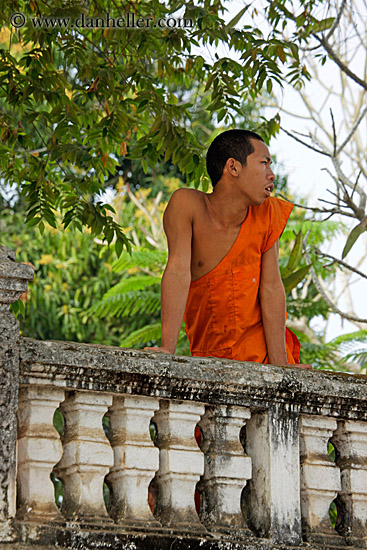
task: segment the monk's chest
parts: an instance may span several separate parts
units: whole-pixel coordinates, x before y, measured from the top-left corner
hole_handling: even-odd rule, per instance
[[[212,223],[209,218],[203,217],[203,220],[197,220],[193,225],[193,232],[191,256],[191,275],[192,281],[197,279],[208,273],[222,261],[231,249],[238,237],[241,227],[241,225],[229,231],[225,231],[221,230]]]

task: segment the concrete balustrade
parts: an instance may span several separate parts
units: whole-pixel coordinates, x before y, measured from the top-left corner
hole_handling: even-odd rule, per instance
[[[62,446],[60,437],[53,425],[53,419],[55,411],[64,399],[64,390],[57,388],[27,386],[19,391],[18,420],[18,473],[17,477],[18,493],[18,517],[34,520],[60,520],[62,517],[55,503],[54,488],[50,476],[55,465],[60,459],[62,455]]]
[[[149,429],[150,422],[155,412],[159,407],[159,401],[154,398],[139,396],[126,396],[120,397],[114,397],[112,406],[109,411],[111,426],[110,440],[114,453],[114,464],[107,477],[112,489],[112,497],[111,515],[119,524],[139,528],[147,528],[160,526],[159,522],[155,519],[148,504],[148,488],[159,467],[159,450],[154,445],[150,436]]]
[[[299,415],[298,408],[288,404],[282,405],[271,403],[267,410],[253,413],[246,426],[246,450],[252,461],[252,477],[245,489],[244,504],[248,524],[258,536],[270,538],[276,542],[294,545],[300,544],[302,539],[301,533],[299,439],[298,422]]]
[[[12,250],[0,245],[0,370],[1,374],[0,395],[0,524],[1,540],[5,542],[14,540],[13,531],[10,520],[16,516],[16,454],[17,426],[16,413],[18,405],[19,373],[19,324],[9,309],[10,305],[16,301],[27,289],[27,282],[33,279],[34,273],[32,267],[15,261],[15,254]]]
[[[105,548],[127,550],[168,550],[172,548],[196,550],[292,550],[297,546],[311,549],[367,548],[367,382],[364,376],[312,371],[213,358],[181,357],[134,350],[67,342],[43,342],[19,336],[19,326],[8,307],[25,289],[33,269],[16,263],[12,252],[0,247],[0,361],[4,382],[0,388],[0,543],[14,550],[35,547],[40,550]],[[63,501],[60,512],[56,506],[50,475],[52,471],[63,481]],[[65,417],[65,428],[61,438],[53,426],[54,413],[59,407]],[[336,530],[331,523],[328,509],[334,500],[338,508]],[[103,496],[104,480],[111,489],[110,504],[106,507]],[[329,440],[336,446],[336,462],[332,461],[327,453]],[[158,434],[153,442],[148,431],[152,419]],[[203,433],[199,445],[194,436],[197,424]],[[106,437],[102,424],[105,414],[110,418]],[[200,506],[195,496],[196,487],[201,495]]]
[[[338,426],[332,438],[332,442],[335,446],[336,450],[336,463],[340,470],[341,476],[341,487],[338,497],[338,505],[340,512],[339,522],[337,528],[340,533],[346,536],[355,546],[367,548],[367,423],[356,421],[339,421]]]
[[[194,435],[196,426],[204,412],[204,405],[199,403],[162,400],[160,404],[160,409],[155,413],[153,420],[157,427],[158,433],[156,443],[159,449],[159,468],[156,475],[158,489],[157,516],[162,525],[192,532],[205,532],[205,528],[200,522],[195,507],[195,487],[204,471],[204,457],[198,446]]]
[[[250,531],[247,527],[241,508],[241,494],[248,480],[252,478],[251,459],[245,453],[240,441],[240,433],[246,422],[251,416],[251,412],[245,408],[225,406],[207,406],[205,413],[199,424],[203,434],[203,438],[200,446],[205,458],[205,468],[200,487],[202,493],[200,517],[205,526],[212,531],[227,532],[236,535],[249,535]]]
[[[336,419],[320,416],[303,415],[300,421],[301,455],[301,499],[303,522],[303,530],[307,540],[332,544],[337,544],[341,542],[332,526],[329,515],[329,507],[341,489],[340,470],[331,460],[328,453],[328,442],[337,426]]]
[[[67,396],[61,406],[61,410],[65,418],[65,431],[63,437],[63,454],[61,459],[54,469],[57,476],[63,483],[63,497],[62,512],[67,519],[78,520],[105,521],[109,520],[103,498],[103,487],[104,479],[113,464],[113,452],[102,426],[102,418],[112,404],[112,396],[101,393],[74,392]]]

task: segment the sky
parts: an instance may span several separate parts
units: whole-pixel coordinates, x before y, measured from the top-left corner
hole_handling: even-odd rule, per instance
[[[326,189],[334,190],[334,186],[330,178],[324,170],[325,167],[332,168],[329,159],[303,146],[281,131],[278,137],[271,142],[271,150],[280,162],[284,173],[288,174],[288,185],[291,192],[307,198],[307,205],[318,207],[324,206],[318,199],[330,200],[331,196]],[[363,318],[367,318],[367,281],[355,275],[352,280],[357,281],[351,290],[355,312]],[[356,326],[348,321],[342,321],[341,317],[335,314],[330,316],[326,337],[329,340],[339,335],[356,330]],[[352,265],[356,267],[361,255],[366,256],[367,241],[365,233],[358,241],[345,260]],[[347,237],[345,234],[322,246],[323,251],[341,259],[341,253]],[[307,126],[285,114],[281,114],[282,125],[290,130],[295,129],[303,133],[307,132]],[[290,90],[285,90],[285,103],[300,107],[297,95]],[[348,307],[342,295],[338,302],[338,307],[343,311],[347,311]],[[323,323],[321,319],[314,319],[313,328],[323,327]],[[358,268],[367,274],[367,261]],[[345,217],[350,230],[357,222],[351,224]],[[340,221],[341,217],[332,217],[336,221]],[[337,285],[337,289],[341,290],[341,285]],[[336,117],[338,112],[334,111]]]

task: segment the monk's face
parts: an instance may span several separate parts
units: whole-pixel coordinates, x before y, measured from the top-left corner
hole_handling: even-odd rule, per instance
[[[239,182],[242,191],[246,194],[249,204],[256,205],[261,205],[265,199],[269,197],[274,186],[274,182],[275,176],[271,169],[271,164],[272,160],[268,148],[265,143],[258,140],[251,140],[255,151],[247,157],[247,164],[241,167]]]

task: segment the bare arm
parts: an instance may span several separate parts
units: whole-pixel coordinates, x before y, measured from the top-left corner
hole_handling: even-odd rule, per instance
[[[286,301],[284,287],[281,279],[278,260],[279,252],[279,240],[277,240],[273,247],[263,254],[262,260],[260,290],[259,292],[263,323],[268,352],[269,362],[276,365],[288,365],[285,341]],[[312,365],[306,364],[298,364],[293,366],[309,369],[312,369]]]
[[[285,337],[286,307],[286,302],[285,293],[279,270],[278,258],[279,248],[279,240],[268,251],[263,254],[262,260],[260,289],[259,293],[264,331],[267,345],[269,361],[271,364],[286,365],[288,364],[286,352]]]
[[[185,309],[191,280],[191,251],[192,229],[192,196],[190,190],[180,189],[174,192],[168,204],[163,217],[163,222],[168,244],[168,259],[161,283],[161,314],[162,338],[160,347],[144,348],[145,350],[160,351],[173,354],[175,351]]]

